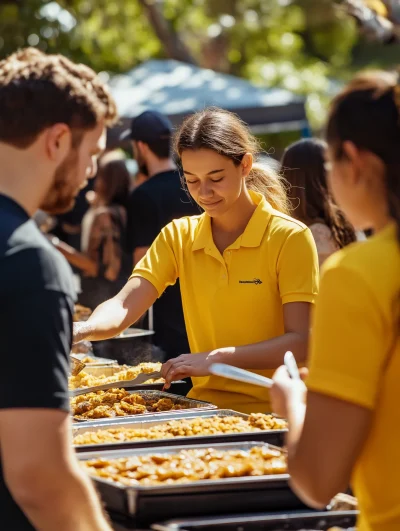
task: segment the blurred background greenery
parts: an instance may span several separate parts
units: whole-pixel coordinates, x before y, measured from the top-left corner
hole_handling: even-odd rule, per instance
[[[73,59],[90,65],[106,79],[110,74],[124,72],[149,58],[171,58],[243,77],[265,86],[279,86],[307,96],[308,115],[314,128],[318,129],[324,118],[327,101],[341,83],[350,77],[355,70],[367,67],[392,67],[398,63],[400,44],[385,45],[377,40],[367,40],[345,8],[345,2],[330,0],[61,0],[57,2],[45,0],[0,0],[0,57],[5,57],[19,47],[36,46],[48,52],[62,53]]]

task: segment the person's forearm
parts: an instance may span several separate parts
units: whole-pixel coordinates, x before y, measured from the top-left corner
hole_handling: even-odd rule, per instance
[[[290,483],[292,488],[299,497],[308,505],[317,509],[322,508],[324,505],[315,503],[313,497],[309,495],[309,479],[310,469],[308,461],[307,463],[308,456],[303,454],[302,449],[301,440],[306,414],[306,404],[299,399],[295,395],[287,405],[288,433],[286,439],[286,443],[288,455],[288,466],[290,477]]]
[[[87,321],[74,324],[74,344],[85,339],[92,341],[97,341],[107,339],[114,337],[133,324],[152,306],[158,295],[157,291],[153,285],[145,279],[138,277],[134,277],[129,280],[125,286],[116,296],[100,305],[96,309]]]
[[[98,306],[87,321],[76,323],[74,331],[74,343],[85,339],[91,341],[96,341],[108,339],[115,337],[137,320],[131,317],[128,308],[123,305],[121,300],[115,297],[106,301]]]
[[[302,363],[305,361],[307,352],[307,339],[302,335],[295,332],[290,332],[281,336],[268,340],[244,346],[225,348],[216,351],[216,361],[233,365],[240,368],[258,370],[275,369],[284,363],[284,354],[288,351],[292,351],[298,363]]]
[[[18,503],[21,508],[36,529],[43,531],[111,531],[111,527],[107,521],[96,493],[88,477],[78,467],[65,475],[61,473],[56,484],[46,484],[43,478],[38,478],[31,496],[26,497]]]

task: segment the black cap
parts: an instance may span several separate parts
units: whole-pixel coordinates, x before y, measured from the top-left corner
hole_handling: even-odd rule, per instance
[[[162,138],[169,138],[172,133],[172,125],[168,118],[158,111],[149,110],[132,119],[131,128],[123,132],[120,137],[121,142],[127,139],[139,141],[148,142],[156,141]]]

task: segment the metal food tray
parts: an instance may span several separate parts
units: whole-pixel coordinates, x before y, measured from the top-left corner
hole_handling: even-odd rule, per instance
[[[137,394],[148,400],[156,398],[157,399],[168,398],[177,404],[186,406],[186,409],[177,410],[182,412],[197,408],[211,410],[216,410],[218,407],[210,403],[192,399],[169,393],[156,390],[146,390],[140,389],[121,386],[117,388],[125,389],[131,394]],[[138,415],[127,415],[123,417],[119,417],[122,419],[142,417],[152,415],[157,416],[175,412],[175,410],[168,411],[143,413]],[[104,423],[117,420],[114,418],[96,419],[91,421],[77,418],[73,416],[74,421],[81,423]],[[88,393],[90,392],[90,388],[88,388]]]
[[[126,339],[134,337],[139,337],[150,336],[155,334],[155,332],[151,330],[150,330],[131,327],[124,330],[121,334],[110,339]]]
[[[92,478],[105,506],[108,510],[126,517],[132,524],[146,526],[153,523],[178,517],[218,515],[266,510],[273,511],[284,510],[305,509],[305,505],[291,490],[288,483],[289,474],[271,475],[228,478],[217,480],[202,480],[190,483],[149,486],[125,486],[100,478]],[[106,459],[154,454],[154,449],[130,450],[85,453],[77,457],[82,461],[97,458],[108,458]],[[260,446],[259,442],[252,441],[243,443],[213,444],[212,447],[220,450],[249,450],[256,446]],[[210,445],[193,445],[156,448],[156,453],[174,454],[181,450],[210,448]],[[273,449],[282,450],[271,445]]]
[[[118,365],[116,361],[113,361],[113,363],[108,365],[101,365],[87,364],[83,370],[85,372],[94,376],[103,376],[103,375],[107,377],[112,376],[117,372],[123,370],[121,365]],[[151,390],[162,390],[164,386],[164,383],[145,383],[134,386],[130,386],[130,389]],[[182,380],[171,382],[171,386],[172,390],[179,394],[179,390],[184,388],[187,383]],[[87,393],[90,392],[92,388],[88,387],[89,388],[79,388],[70,390],[71,392],[85,389]],[[97,358],[100,359],[106,359],[104,358]]]
[[[272,445],[283,446],[284,438],[287,430],[269,430],[269,431],[234,433],[180,437],[134,441],[80,445],[74,445],[75,450],[78,452],[115,450],[129,448],[152,448],[160,446],[167,446],[220,443],[238,442],[251,440],[256,441],[267,442]],[[134,428],[143,429],[164,424],[172,420],[187,420],[201,417],[204,418],[234,416],[246,419],[250,416],[231,410],[220,410],[208,410],[188,412],[183,416],[178,411],[166,418],[147,419],[137,418],[131,418],[127,421],[123,417],[116,420],[108,422],[106,426],[104,423],[91,422],[90,427],[86,424],[79,427],[74,427],[73,432],[74,437],[82,433],[89,432],[94,432],[100,429],[119,428]]]
[[[95,356],[92,352],[85,354],[72,354],[80,360],[84,359],[85,357],[89,357],[95,360],[94,362],[86,363],[85,371],[87,372],[88,369],[96,368],[103,369],[107,367],[119,367],[117,360],[113,359],[104,358]]]
[[[168,522],[152,525],[154,531],[268,531],[296,531],[319,530],[326,531],[333,526],[340,526],[346,529],[355,527],[358,511],[347,511],[345,512],[314,512],[278,514],[246,514],[246,515],[197,519],[193,518],[185,520],[172,520]]]

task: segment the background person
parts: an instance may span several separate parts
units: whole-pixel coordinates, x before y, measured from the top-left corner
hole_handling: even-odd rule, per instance
[[[80,189],[96,170],[96,161],[105,144],[105,125],[113,123],[116,117],[115,105],[108,92],[92,70],[82,65],[75,65],[63,56],[46,55],[36,49],[25,49],[0,62],[0,298],[2,302],[0,309],[2,366],[0,373],[0,500],[2,529],[24,531],[106,531],[111,529],[104,517],[94,488],[79,466],[72,447],[68,384],[69,356],[71,346],[74,293],[70,268],[64,259],[50,244],[40,231],[32,217],[39,208],[53,215],[71,208]]]
[[[278,370],[272,391],[274,411],[287,417],[289,421],[288,447],[289,469],[293,486],[303,499],[315,506],[325,506],[336,493],[344,491],[351,482],[359,503],[360,515],[357,529],[361,531],[394,531],[400,528],[399,484],[400,464],[398,457],[400,442],[399,403],[400,347],[400,88],[397,77],[386,73],[360,74],[335,99],[331,108],[327,129],[331,169],[329,180],[335,199],[356,229],[374,228],[374,235],[365,242],[352,245],[336,253],[324,264],[319,296],[315,307],[307,389],[302,383],[290,380],[284,367]]]
[[[102,302],[118,293],[126,281],[132,269],[130,256],[125,252],[124,246],[126,234],[126,222],[127,218],[126,205],[128,200],[130,183],[130,176],[124,160],[108,153],[100,162],[98,172],[95,179],[94,189],[90,197],[91,204],[89,209],[82,220],[81,253],[61,242],[56,239],[51,240],[73,266],[81,271],[81,292],[78,298],[80,304],[93,309]]]
[[[190,117],[184,123],[177,136],[177,151],[181,159],[188,190],[195,201],[205,210],[205,214],[175,220],[163,229],[144,258],[137,265],[129,282],[116,297],[99,306],[87,322],[75,324],[75,342],[81,339],[98,340],[108,338],[118,334],[133,322],[162,294],[166,287],[180,279],[185,319],[192,354],[186,353],[163,364],[163,374],[168,386],[171,381],[190,376],[194,386],[188,396],[212,402],[222,408],[230,408],[248,413],[269,411],[270,405],[264,390],[251,385],[237,383],[210,375],[209,366],[214,362],[222,362],[269,375],[281,363],[285,352],[292,349],[300,363],[306,359],[310,310],[317,294],[318,282],[318,258],[311,232],[304,224],[287,216],[288,200],[283,186],[277,174],[261,166],[253,165],[253,160],[260,147],[245,125],[233,114],[219,109],[211,108]]]
[[[145,254],[164,226],[174,220],[184,216],[200,214],[200,210],[183,189],[179,173],[171,155],[171,145],[172,125],[164,115],[155,111],[147,111],[132,120],[131,128],[122,135],[121,139],[131,138],[134,156],[137,162],[141,177],[147,175],[147,181],[135,188],[130,197],[128,207],[127,248],[132,253],[134,265],[138,263]],[[155,336],[153,341],[164,353],[166,360],[182,352],[188,352],[189,348],[183,315],[179,280],[175,285],[167,288],[162,296],[154,304],[153,311]]]
[[[334,252],[355,241],[356,237],[355,231],[335,204],[328,189],[325,169],[327,153],[327,144],[321,140],[315,139],[304,139],[290,145],[285,151],[281,162],[283,175],[290,185],[289,194],[292,205],[292,215],[307,225],[310,229],[316,243],[320,265]]]

